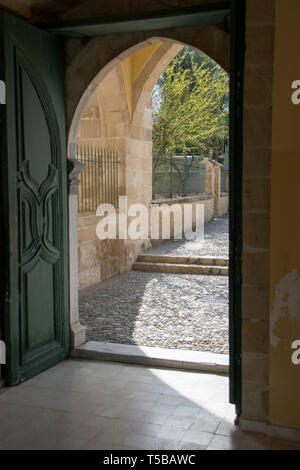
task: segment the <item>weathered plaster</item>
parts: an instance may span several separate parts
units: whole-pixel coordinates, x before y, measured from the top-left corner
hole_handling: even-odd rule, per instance
[[[300,66],[298,58],[300,4],[298,0],[276,0],[275,44],[274,55],[274,85],[273,92],[272,125],[271,197],[270,268],[270,344],[269,367],[269,410],[270,422],[283,426],[300,429],[300,366],[292,363],[292,347],[294,341],[300,339],[300,254],[298,249],[300,236],[299,206],[300,140],[299,142],[300,107],[293,104],[291,99],[293,81],[300,77]]]
[[[297,322],[300,323],[300,270],[295,269],[289,273],[285,274],[281,280],[277,285],[275,291],[275,299],[274,304],[271,310],[270,323],[270,344],[275,348],[286,341],[287,337],[286,335],[287,331],[285,330],[292,328],[292,331],[296,326]],[[286,345],[290,350],[290,342]]]

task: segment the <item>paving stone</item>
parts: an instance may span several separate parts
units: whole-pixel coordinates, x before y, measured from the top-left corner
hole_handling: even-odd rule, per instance
[[[204,244],[199,241],[177,240],[170,240],[163,242],[147,251],[146,254],[161,255],[188,256],[190,257],[211,256],[223,258],[229,258],[229,218],[227,214],[226,216],[220,218],[216,218],[211,222],[205,224],[204,231]]]
[[[102,282],[80,293],[79,304],[81,321],[87,328],[87,340],[177,349],[183,349],[228,354],[228,278],[221,276],[215,276],[138,272],[130,271]],[[205,243],[200,246],[198,242],[168,241],[146,253],[166,254],[190,256],[211,256],[224,257],[228,256],[228,216],[215,220],[205,226]]]

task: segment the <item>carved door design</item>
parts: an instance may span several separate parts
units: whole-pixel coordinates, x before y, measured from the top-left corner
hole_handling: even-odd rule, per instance
[[[0,51],[4,60],[1,69],[6,86],[6,106],[1,115],[1,149],[2,171],[4,185],[3,192],[6,230],[5,324],[5,337],[7,349],[6,383],[14,384],[31,376],[63,359],[68,353],[69,344],[67,246],[67,172],[66,168],[63,78],[63,67],[60,41],[47,34],[4,13],[0,18],[2,41]]]

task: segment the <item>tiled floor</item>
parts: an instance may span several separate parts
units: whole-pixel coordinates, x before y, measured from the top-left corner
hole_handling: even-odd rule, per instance
[[[300,449],[300,444],[284,442],[240,431],[233,425],[234,413],[233,406],[227,403],[228,391],[228,377],[201,373],[159,369],[152,369],[140,366],[131,366],[122,364],[80,360],[67,360],[18,386],[0,390],[0,449],[159,449]]]

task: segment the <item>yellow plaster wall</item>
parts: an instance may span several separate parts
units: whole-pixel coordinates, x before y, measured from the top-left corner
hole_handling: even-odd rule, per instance
[[[160,47],[161,43],[160,42],[150,46],[146,47],[138,51],[122,61],[121,66],[122,75],[123,79],[128,111],[130,121],[132,121],[133,113],[133,85],[137,78],[138,78],[144,67],[156,50]]]
[[[284,426],[300,428],[300,365],[293,365],[291,359],[292,352],[291,345],[293,341],[300,338],[300,216],[300,197],[299,193],[300,181],[300,105],[294,105],[291,100],[292,90],[291,85],[294,80],[300,80],[300,60],[299,55],[300,33],[300,0],[276,0],[276,17],[274,71],[272,141],[271,203],[270,302],[271,307],[270,320],[270,352],[269,383],[270,389],[269,402],[271,422]]]
[[[124,88],[126,97],[127,107],[130,121],[132,120],[133,112],[133,82],[132,75],[133,77],[132,70],[132,57],[134,56],[129,56],[128,58],[122,61],[120,65],[124,84]]]

